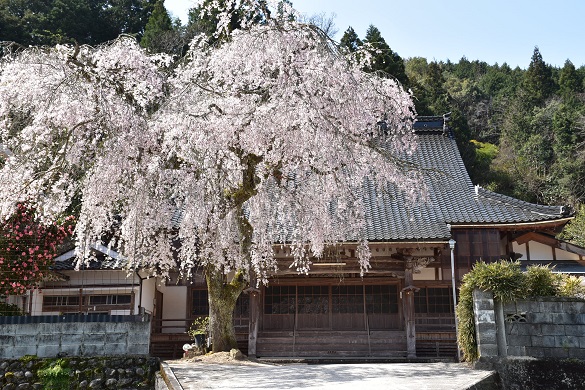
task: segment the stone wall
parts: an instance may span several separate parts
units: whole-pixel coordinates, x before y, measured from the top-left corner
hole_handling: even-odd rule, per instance
[[[585,301],[568,298],[545,297],[502,304],[494,300],[491,292],[482,292],[477,289],[474,293],[474,305],[476,329],[480,358],[488,358],[509,356],[543,358],[572,358],[585,359]]]
[[[504,304],[503,312],[505,325],[508,356],[530,356],[540,358],[585,358],[585,302],[567,298],[550,298],[537,298],[530,301],[518,301],[514,303]]]
[[[7,359],[13,359],[28,355],[43,357],[68,356],[100,356],[123,355],[148,355],[149,351],[150,329],[150,323],[147,319],[142,321],[108,322],[88,322],[24,323],[4,324],[0,325],[0,358]]]
[[[160,361],[156,358],[134,357],[69,358],[65,359],[40,359],[33,357],[28,357],[24,359],[12,360],[0,359],[0,389],[4,390],[23,389],[53,389],[57,388],[78,389],[119,389],[154,388],[155,374],[159,367]],[[61,369],[59,377],[53,375],[49,378],[41,373],[49,367],[54,367],[57,363]]]

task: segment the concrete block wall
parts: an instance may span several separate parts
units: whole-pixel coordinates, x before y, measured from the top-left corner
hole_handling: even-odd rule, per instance
[[[523,300],[512,303],[504,304],[504,315],[507,344],[507,352],[509,356],[530,356],[538,358],[572,358],[585,359],[585,302],[567,298],[546,297],[529,300]]]
[[[479,354],[483,357],[489,357],[498,356],[497,330],[495,312],[495,308],[493,296],[492,292],[485,292],[476,289],[473,294],[474,300],[475,325]]]
[[[0,328],[0,359],[12,359],[19,358],[25,355],[35,355],[39,357],[72,356],[101,356],[124,355],[148,355],[149,351],[150,329],[150,321],[142,322],[72,322],[50,323],[4,324]]]
[[[555,358],[572,358],[585,359],[585,301],[568,298],[543,297],[503,304],[498,306],[498,302],[494,302],[492,293],[475,290],[474,295],[474,305],[476,332],[480,358],[503,357],[507,356],[516,357]]]

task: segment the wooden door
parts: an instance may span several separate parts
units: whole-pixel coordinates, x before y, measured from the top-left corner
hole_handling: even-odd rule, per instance
[[[331,287],[331,321],[333,330],[366,330],[366,323],[364,315],[364,285],[341,285]]]
[[[365,311],[367,318],[367,326],[369,330],[396,330],[401,329],[402,325],[401,315],[398,302],[399,302],[398,284],[390,284],[388,285],[368,285],[364,286],[365,307]]]
[[[329,286],[297,286],[297,330],[314,329],[330,329],[330,301]]]

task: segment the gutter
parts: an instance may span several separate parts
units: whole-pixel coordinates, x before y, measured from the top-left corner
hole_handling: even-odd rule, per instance
[[[509,227],[524,227],[537,226],[548,225],[552,224],[557,225],[566,223],[574,219],[574,217],[561,218],[563,219],[541,221],[533,222],[507,223],[502,223],[480,224],[475,223],[467,224],[451,224],[451,228],[486,228]]]

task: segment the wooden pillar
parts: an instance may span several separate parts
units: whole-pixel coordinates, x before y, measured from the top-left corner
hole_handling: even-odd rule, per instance
[[[248,356],[254,358],[256,357],[256,352],[258,331],[259,325],[260,303],[260,290],[254,287],[251,287],[245,290],[249,295],[249,325],[248,348]]]
[[[414,297],[414,293],[420,289],[413,286],[413,265],[411,260],[405,260],[405,286],[402,290],[402,297],[406,336],[407,346],[407,358],[416,358],[416,335],[415,320]]]

